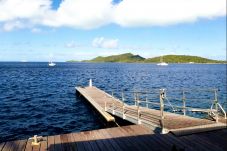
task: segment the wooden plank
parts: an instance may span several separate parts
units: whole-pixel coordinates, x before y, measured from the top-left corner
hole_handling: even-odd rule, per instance
[[[190,151],[192,151],[194,150],[189,147],[191,146],[188,146],[184,143],[178,139],[173,139],[175,138],[171,137],[171,135],[166,134],[165,136],[165,134],[159,137],[162,138],[163,141],[168,142],[169,142],[170,148],[173,149],[174,147],[179,150],[186,150],[186,149]]]
[[[74,141],[76,144],[77,149],[78,151],[82,151],[85,150],[83,143],[84,139],[85,140],[82,136],[82,135],[81,131],[80,133],[73,133],[72,135],[74,139]]]
[[[88,140],[87,142],[88,138],[86,138],[86,134],[83,132],[81,132],[77,134],[76,132],[73,136],[74,136],[74,140],[76,143],[77,149],[78,151],[87,150],[92,150],[91,144],[89,144]]]
[[[196,139],[197,142],[200,142],[201,145],[205,146],[210,149],[211,148],[216,151],[222,151],[223,150],[220,146],[219,148],[219,144],[217,144],[213,141],[209,141],[208,139],[198,136],[200,135],[193,134],[191,135],[189,135],[188,138],[195,139]]]
[[[54,137],[55,141],[54,148],[55,151],[63,151],[61,140],[60,135],[55,135]]]
[[[36,145],[32,146],[32,151],[39,151],[40,149],[40,145]]]
[[[103,141],[102,138],[101,136],[100,138],[99,131],[101,130],[93,130],[95,131],[91,131],[91,138],[92,136],[91,140],[95,140],[96,144],[94,148],[93,146],[93,150],[106,150],[106,146],[105,146]]]
[[[92,151],[94,147],[95,148],[96,148],[95,144],[96,145],[95,143],[91,143],[91,142],[93,138],[88,137],[92,135],[89,134],[92,132],[88,131],[86,131],[82,133],[83,135],[84,140],[83,143],[85,150]]]
[[[141,141],[141,137],[138,137],[142,135],[143,134],[139,134],[138,135],[139,131],[137,133],[137,130],[130,127],[122,127],[122,130],[131,135],[129,138],[130,139],[135,143],[136,147],[139,146],[139,149],[142,150],[148,151],[152,150],[145,142]]]
[[[138,150],[139,148],[139,147],[135,145],[135,141],[134,143],[130,137],[133,135],[129,133],[128,133],[125,131],[120,128],[122,127],[119,127],[115,129],[116,130],[111,133],[114,137],[115,134],[115,139],[118,143],[119,147],[120,145],[122,149],[125,150]]]
[[[211,132],[205,133],[195,134],[197,137],[203,140],[212,145],[214,145],[220,147],[219,149],[219,151],[221,147],[223,150],[227,150],[227,135],[222,135],[222,133],[218,133],[217,131],[213,131]]]
[[[107,102],[108,106],[107,112],[111,114],[113,114],[113,110],[115,111],[115,115],[121,118],[123,118],[123,106],[122,102],[118,99],[111,96],[107,93],[93,86],[94,87],[87,87],[83,88],[77,87],[77,91],[81,93],[101,114],[105,114],[104,109],[105,102]],[[185,133],[192,133],[196,131],[200,130],[200,126],[205,125],[209,125],[215,123],[214,121],[209,120],[205,119],[201,119],[190,117],[168,112],[164,112],[164,116],[165,116],[163,123],[164,123],[164,128],[168,131],[181,131],[186,128],[191,128],[190,131],[185,131]],[[151,128],[157,127],[159,128],[163,126],[160,123],[160,110],[151,109],[144,107],[140,107],[140,116],[142,124]],[[137,107],[133,105],[126,105],[125,103],[125,120],[135,123],[133,124],[137,124],[137,118],[138,114]],[[212,125],[211,128],[215,127],[221,127],[217,125]],[[114,108],[113,106],[114,103]]]
[[[48,138],[47,137],[43,137],[43,138],[40,143],[41,143],[40,146],[40,151],[46,151],[48,148],[47,144],[48,142]]]
[[[92,99],[86,92],[87,91],[85,91],[81,88],[77,87],[76,90],[82,94],[87,100],[88,101],[93,105],[96,109],[108,122],[113,121],[116,119],[108,113],[106,112],[105,111],[99,104],[95,102],[96,101]]]
[[[106,137],[112,146],[115,150],[119,151],[123,150],[121,148],[117,143],[112,137],[106,130],[102,130],[101,133],[101,135]]]
[[[54,151],[54,143],[55,139],[54,141],[54,136],[48,136],[47,141],[47,147],[48,151]]]
[[[111,151],[120,150],[118,151],[127,150],[160,150],[171,151],[175,149],[188,151],[201,150],[207,151],[211,150],[219,151],[223,151],[227,150],[227,131],[226,129],[195,134],[177,137],[172,134],[155,134],[149,129],[143,126],[139,125],[129,125],[129,126],[110,128],[98,130],[88,131],[77,133],[65,134],[45,137],[46,141],[42,141],[40,146],[31,146],[31,141],[23,140],[13,141],[1,143],[1,151],[24,151],[22,150],[35,151],[53,150],[68,151],[83,151],[81,150],[95,151],[99,150],[104,151]]]
[[[63,149],[69,151],[74,151],[76,148],[76,144],[74,143],[74,139],[72,138],[72,134],[64,134],[60,135],[62,146]]]
[[[1,142],[3,143],[0,143],[0,151],[2,150],[5,144],[5,142]]]
[[[157,149],[161,149],[166,151],[170,151],[171,149],[171,145],[173,145],[168,142],[162,139],[161,138],[160,140],[161,136],[160,134],[156,134],[152,135],[150,135],[150,136],[145,138],[148,140],[149,144],[151,144]]]
[[[20,143],[18,145],[17,150],[14,151],[24,151],[27,143],[27,140],[20,140]]]
[[[32,151],[33,149],[32,144],[31,146],[31,141],[29,140],[27,140],[26,147],[25,146],[25,151]]]
[[[110,137],[118,144],[119,147],[120,145],[121,150],[130,150],[130,148],[128,148],[129,144],[128,146],[128,142],[127,140],[122,138],[123,136],[124,138],[123,132],[122,134],[118,128],[114,128],[112,129],[106,129],[106,132],[109,133]]]
[[[89,145],[90,145],[92,150],[95,151],[96,151],[100,150],[96,141],[96,137],[94,135],[93,131],[87,131],[85,134],[85,138],[87,142],[88,140]]]
[[[183,137],[179,137],[180,140],[184,142],[192,145],[195,151],[196,150],[210,151],[210,148],[206,148],[208,147],[202,145],[202,144],[199,143],[201,142],[195,141],[193,137],[185,136],[181,136]]]
[[[112,146],[111,144],[110,146],[110,142],[105,138],[107,137],[103,137],[101,134],[101,131],[103,130],[97,130],[93,131],[95,133],[93,133],[96,139],[96,142],[100,150],[106,151],[104,150],[109,151],[114,151],[114,150]]]
[[[3,149],[1,150],[4,151],[10,151],[11,150],[12,142],[13,141],[8,141],[10,142],[6,142]]]

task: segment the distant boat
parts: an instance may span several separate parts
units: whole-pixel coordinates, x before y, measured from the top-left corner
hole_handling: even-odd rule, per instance
[[[169,65],[165,62],[163,62],[163,56],[161,56],[160,59],[160,63],[156,64],[159,66],[166,66]]]
[[[51,61],[47,64],[51,67],[52,67],[56,65],[57,64]]]
[[[22,60],[19,62],[27,62],[27,60]]]

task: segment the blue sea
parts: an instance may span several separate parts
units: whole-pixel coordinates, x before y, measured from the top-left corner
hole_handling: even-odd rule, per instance
[[[117,92],[134,90],[143,91],[157,90],[163,88],[168,90],[193,89],[198,97],[211,97],[214,95],[199,91],[197,90],[218,88],[218,96],[219,102],[226,107],[227,86],[226,65],[222,64],[169,64],[169,66],[161,67],[154,64],[114,63],[59,63],[54,67],[48,67],[47,63],[33,63],[27,62],[23,63],[13,62],[0,62],[0,141],[4,141],[27,138],[36,134],[42,136],[97,129],[105,127],[105,122],[99,116],[83,99],[76,97],[75,92],[75,86],[84,86],[88,85],[89,78],[93,80],[93,85],[104,90],[109,91],[114,90],[117,96],[121,97]],[[203,105],[209,107],[208,103],[193,99],[189,103],[190,105],[199,106]],[[128,103],[131,103],[129,98]],[[177,94],[175,95],[181,97]]]

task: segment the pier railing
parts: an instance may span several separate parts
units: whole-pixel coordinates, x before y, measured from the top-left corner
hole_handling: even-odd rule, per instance
[[[119,102],[110,104],[107,102],[105,102],[105,110],[111,110],[114,115],[117,110],[121,110],[124,119],[128,112],[132,112],[130,113],[137,115],[137,121],[139,125],[143,116],[151,116],[155,119],[157,119],[156,123],[161,125],[163,127],[165,116],[164,111],[172,112],[184,115],[191,115],[191,113],[204,113],[210,118],[218,122],[220,115],[226,119],[226,112],[223,107],[218,100],[218,93],[217,95],[218,89],[185,89],[177,90],[171,89],[173,90],[163,89],[156,90],[138,91],[107,91],[111,97],[117,98]],[[156,109],[160,112],[159,116],[149,115],[142,114],[140,110],[141,107],[146,108],[151,108]],[[135,110],[130,108],[129,104],[131,105],[134,103]]]

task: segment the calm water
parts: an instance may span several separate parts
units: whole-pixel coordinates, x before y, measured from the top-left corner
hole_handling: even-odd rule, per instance
[[[75,93],[75,86],[88,84],[88,80],[92,77],[94,85],[102,89],[108,90],[113,89],[117,91],[123,90],[128,91],[132,89],[140,90],[147,89],[154,89],[165,88],[169,89],[196,88],[218,88],[219,100],[224,103],[226,96],[226,65],[220,65],[172,64],[166,67],[160,67],[153,64],[131,64],[109,63],[98,64],[88,63],[57,63],[57,67],[49,68],[46,63],[0,63],[0,141],[16,139],[27,138],[35,134],[42,135],[49,135],[95,129],[104,127],[102,122],[89,106],[80,99],[76,98]],[[200,104],[197,100],[191,104]]]

